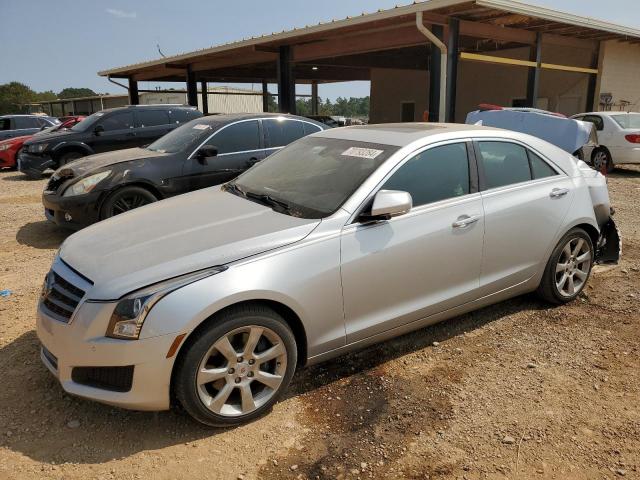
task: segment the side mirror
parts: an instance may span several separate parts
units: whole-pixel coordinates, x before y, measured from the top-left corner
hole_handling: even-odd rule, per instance
[[[101,125],[97,125],[94,129],[94,133],[96,136],[100,136],[104,131],[104,127]]]
[[[196,154],[196,158],[201,164],[206,165],[207,163],[207,159],[218,155],[218,150],[216,146],[205,145],[198,150]]]
[[[404,215],[410,211],[412,207],[412,197],[408,192],[392,190],[380,190],[375,196],[372,204],[371,211],[361,216],[364,221],[387,220],[393,217]]]

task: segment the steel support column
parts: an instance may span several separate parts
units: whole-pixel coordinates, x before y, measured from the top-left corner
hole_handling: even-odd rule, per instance
[[[599,106],[599,98],[597,103],[596,100],[596,91],[598,88],[598,83],[600,72],[596,74],[590,74],[588,82],[587,92],[587,96],[586,111],[594,111],[598,110]],[[599,41],[598,48],[592,55],[591,67],[599,70],[599,64],[600,52],[603,44]]]
[[[312,115],[318,115],[319,106],[318,101],[318,85],[317,81],[313,80],[311,86],[311,111]]]
[[[292,63],[292,51],[289,45],[279,47],[279,52],[277,68],[278,86],[278,107],[280,113],[288,113],[295,114],[295,82]]]
[[[439,122],[440,106],[441,76],[441,62],[442,54],[438,48],[435,45],[431,44],[431,53],[429,63],[429,109],[428,118],[429,122]],[[444,30],[441,25],[433,25],[431,31],[438,39],[443,40]]]
[[[262,85],[262,94],[263,108],[263,112],[268,112],[269,110],[269,98],[268,85],[267,81],[263,80]]]
[[[459,19],[449,19],[449,29],[447,63],[447,84],[446,93],[447,97],[446,104],[446,122],[455,122],[455,112],[457,88],[457,78],[459,55]]]
[[[129,105],[138,105],[139,103],[138,82],[130,77],[128,80],[128,85]]]
[[[195,72],[194,73],[189,65],[186,72],[187,94],[187,101],[188,105],[198,107],[197,94],[197,84]]]
[[[208,115],[209,111],[208,106],[208,91],[207,82],[205,81],[201,81],[201,95],[202,111],[203,115]]]
[[[526,103],[529,108],[537,108],[537,102],[540,78],[542,53],[542,33],[538,32],[536,36],[536,44],[531,46],[530,60],[536,63],[536,67],[529,67],[527,86],[527,92]]]

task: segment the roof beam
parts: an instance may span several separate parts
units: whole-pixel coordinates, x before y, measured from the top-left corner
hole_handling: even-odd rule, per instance
[[[477,22],[462,20],[460,22],[460,35],[494,40],[498,42],[512,42],[526,44],[534,44],[536,41],[536,33],[531,31]]]

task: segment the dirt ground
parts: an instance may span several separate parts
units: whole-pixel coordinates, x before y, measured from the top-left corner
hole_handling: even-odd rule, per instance
[[[268,416],[238,429],[218,430],[201,427],[180,412],[145,413],[124,411],[67,396],[39,360],[34,313],[41,283],[58,247],[67,234],[44,221],[40,197],[45,181],[28,181],[16,172],[0,172],[0,290],[11,289],[11,296],[0,298],[0,479],[44,478],[87,479],[268,478],[397,478],[428,479],[532,478],[569,479],[640,478],[640,168],[626,167],[611,174],[609,184],[624,242],[623,259],[619,267],[596,270],[582,298],[570,305],[553,309],[528,295],[454,319],[386,343],[297,373],[287,395]]]

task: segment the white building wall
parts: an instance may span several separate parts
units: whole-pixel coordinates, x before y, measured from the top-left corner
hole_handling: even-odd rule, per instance
[[[600,110],[604,109],[634,111],[640,111],[640,45],[630,44],[612,40],[603,43],[603,49],[601,63],[600,94],[611,94],[613,103],[610,105],[600,104]]]

